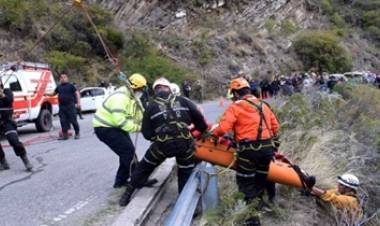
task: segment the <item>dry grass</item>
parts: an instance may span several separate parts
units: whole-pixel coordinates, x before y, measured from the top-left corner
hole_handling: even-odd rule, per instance
[[[379,217],[375,213],[379,211],[380,201],[380,176],[378,172],[380,164],[380,91],[368,87],[359,86],[347,88],[340,87],[342,95],[314,93],[307,96],[295,95],[289,98],[276,100],[273,104],[283,126],[281,134],[282,143],[280,151],[307,172],[317,177],[317,186],[327,189],[336,187],[336,177],[345,172],[355,173],[360,179],[362,185],[359,194],[361,198],[366,197],[367,201],[364,203],[366,215],[360,222],[356,221],[353,225],[360,225],[360,223],[368,221],[365,225],[380,225]],[[348,222],[354,222],[348,217],[334,212],[330,207],[322,205],[313,197],[301,195],[297,190],[282,186],[278,186],[278,194],[275,208],[275,214],[263,215],[262,220],[265,225],[343,225]],[[221,194],[228,197],[237,189],[230,175],[222,175],[219,180]],[[221,206],[230,210],[219,211],[219,217],[231,219],[233,214],[233,208],[226,206]],[[229,225],[227,224],[210,224],[214,225]]]

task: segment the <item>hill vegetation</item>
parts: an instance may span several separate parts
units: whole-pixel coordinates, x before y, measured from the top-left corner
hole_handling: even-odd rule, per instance
[[[90,25],[83,12],[78,8],[69,9],[69,2],[66,4],[41,0],[32,1],[24,0],[9,1],[5,0],[0,0],[1,15],[0,20],[0,29],[9,34],[2,35],[3,39],[18,43],[18,49],[13,51],[14,55],[9,54],[10,49],[4,48],[0,49],[3,56],[2,61],[21,60],[43,62],[48,62],[56,73],[65,72],[72,76],[74,81],[84,84],[96,84],[101,80],[118,82],[111,66],[107,61],[105,52],[94,30]],[[90,4],[88,9],[92,18],[108,47],[114,55],[119,57],[123,67],[128,73],[139,72],[145,74],[151,82],[155,76],[165,75],[176,81],[190,77],[196,78],[196,74],[178,65],[169,58],[161,54],[148,39],[138,32],[127,34],[122,34],[113,23],[113,13],[95,4]],[[42,36],[42,41],[34,52],[28,52]],[[54,29],[47,33],[53,25]]]
[[[380,178],[377,172],[380,168],[380,118],[378,114],[380,93],[377,89],[362,85],[341,85],[336,88],[337,94],[316,93],[306,96],[299,94],[293,95],[287,99],[283,98],[278,99],[272,104],[281,123],[281,143],[280,152],[284,154],[294,163],[310,174],[317,177],[317,185],[325,189],[336,188],[336,177],[346,172],[351,172],[360,178],[362,186],[359,192],[361,199],[367,198],[363,205],[368,217],[379,211]],[[328,206],[322,207],[316,199],[310,196],[305,196],[297,190],[284,186],[278,185],[278,192],[275,204],[271,207],[275,212],[259,213],[255,210],[255,205],[245,206],[234,182],[234,172],[219,175],[219,187],[222,198],[221,207],[207,216],[208,225],[238,225],[251,216],[257,214],[262,214],[263,225],[345,225],[342,221],[337,219],[334,211]],[[380,225],[379,217],[373,217],[366,225]]]

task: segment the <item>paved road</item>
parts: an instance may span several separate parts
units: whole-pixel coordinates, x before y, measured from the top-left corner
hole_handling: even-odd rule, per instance
[[[6,155],[12,170],[0,171],[0,226],[20,226],[83,225],[98,225],[94,223],[112,212],[120,211],[120,209],[110,208],[110,201],[114,205],[121,191],[112,188],[114,177],[117,167],[117,156],[95,137],[91,124],[92,114],[86,114],[84,120],[80,120],[81,130],[81,140],[56,141],[59,125],[56,120],[54,124],[56,128],[52,133],[36,133],[33,126],[20,128],[21,139],[28,144],[27,150],[35,169],[31,174],[25,171],[21,161],[14,154],[11,148],[5,148]],[[210,122],[214,122],[222,111],[217,102],[203,104],[203,108]],[[138,141],[137,150],[138,157],[142,156],[149,144],[140,134]],[[5,140],[1,144],[8,144]],[[136,138],[132,134],[132,139]]]

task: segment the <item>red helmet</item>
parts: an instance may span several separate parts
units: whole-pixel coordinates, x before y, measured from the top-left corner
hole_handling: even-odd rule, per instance
[[[233,79],[230,84],[230,90],[239,90],[243,88],[249,88],[250,86],[247,80],[241,77],[235,79]]]

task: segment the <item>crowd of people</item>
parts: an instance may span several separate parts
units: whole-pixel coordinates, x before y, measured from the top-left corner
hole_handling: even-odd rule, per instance
[[[248,76],[243,76],[249,82],[251,89],[252,93],[260,94],[262,98],[275,97],[279,95],[289,96],[295,93],[306,93],[315,90],[330,92],[333,90],[336,85],[344,82],[369,84],[374,86],[380,89],[380,74],[378,75],[368,72],[358,73],[355,75],[349,74],[345,75],[341,74],[331,74],[325,73],[319,74],[313,72],[309,73],[293,73],[290,75],[276,75],[269,79],[265,78],[261,80],[252,79]]]

